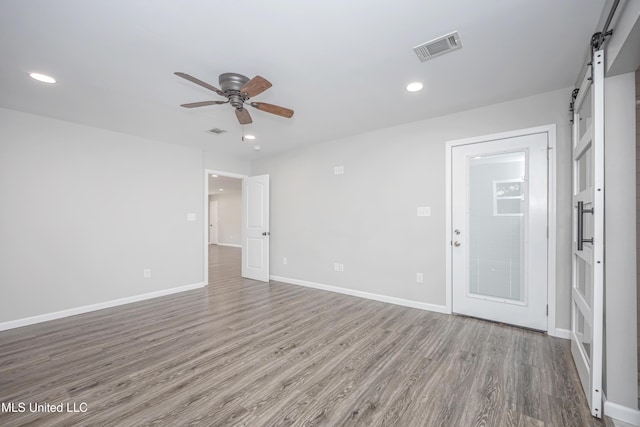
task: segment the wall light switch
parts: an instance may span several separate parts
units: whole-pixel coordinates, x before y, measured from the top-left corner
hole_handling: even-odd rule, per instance
[[[336,175],[340,175],[344,174],[344,166],[340,165],[341,166],[335,166],[334,169],[334,174]]]
[[[416,282],[419,283],[423,283],[423,273],[417,273],[416,276]]]
[[[187,216],[187,221],[196,221],[196,214],[194,213],[188,213]]]
[[[151,276],[151,269],[144,269],[143,272],[143,277],[146,278],[150,278]]]
[[[283,264],[286,265],[288,264],[288,261],[286,257],[284,257],[283,260]]]
[[[417,210],[417,216],[420,217],[424,217],[431,216],[431,208],[429,207],[418,207]]]

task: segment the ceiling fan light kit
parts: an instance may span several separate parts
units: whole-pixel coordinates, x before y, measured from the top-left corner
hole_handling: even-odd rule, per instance
[[[259,110],[287,118],[291,118],[295,114],[293,110],[276,105],[259,102],[248,102],[249,99],[258,95],[271,87],[271,83],[261,76],[256,76],[251,79],[243,75],[236,73],[224,73],[219,76],[219,89],[188,74],[180,72],[175,72],[176,75],[214,92],[228,100],[224,101],[204,101],[184,104],[180,105],[185,108],[193,108],[212,105],[216,105],[229,103],[234,107],[237,118],[240,124],[248,124],[252,123],[252,118],[248,111],[245,107],[245,103]]]

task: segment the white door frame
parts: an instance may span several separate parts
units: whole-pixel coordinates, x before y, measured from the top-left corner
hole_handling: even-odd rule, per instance
[[[243,179],[249,176],[248,175],[209,169],[204,169],[204,210],[203,219],[204,235],[203,242],[204,240],[203,251],[204,276],[205,287],[209,282],[208,254],[209,252],[209,232],[208,234],[209,226],[209,176],[212,174],[233,178]]]
[[[558,331],[556,327],[556,198],[556,124],[529,128],[500,133],[449,141],[446,142],[446,186],[445,190],[446,198],[446,237],[445,242],[446,264],[446,311],[452,314],[452,288],[453,284],[452,275],[452,228],[452,151],[454,147],[458,146],[511,138],[541,133],[547,133],[549,150],[548,151],[548,214],[547,219],[548,229],[547,252],[547,296],[549,309],[547,325],[547,334],[567,338],[569,331]]]

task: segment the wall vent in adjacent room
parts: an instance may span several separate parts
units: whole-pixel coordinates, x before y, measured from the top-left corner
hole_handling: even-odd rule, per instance
[[[413,48],[414,51],[420,60],[423,62],[438,56],[460,48],[462,47],[460,37],[457,31],[455,31],[422,44]]]
[[[214,129],[210,129],[208,132],[216,134],[221,134],[227,132],[227,131],[222,129],[216,128],[212,128]]]

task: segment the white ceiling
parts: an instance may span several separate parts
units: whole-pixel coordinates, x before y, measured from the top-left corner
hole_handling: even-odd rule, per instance
[[[209,179],[209,195],[222,194],[220,193],[230,194],[234,194],[241,193],[242,187],[242,179],[223,176],[212,177],[210,174]]]
[[[603,0],[406,0],[402,1],[378,0],[271,1],[151,0],[106,1],[67,0],[1,0],[0,5],[0,106],[154,139],[249,158],[538,93],[571,86],[576,79],[604,4]],[[179,70],[218,86],[217,75],[234,71],[250,77],[260,74],[272,82],[274,87],[253,99],[295,109],[295,116],[289,120],[250,108],[254,123],[244,129],[258,137],[253,143],[241,142],[241,129],[229,104],[188,110],[178,106],[182,103],[221,99],[214,93],[173,75]],[[415,46],[457,29],[464,48],[421,64],[411,49]],[[35,71],[54,76],[59,82],[51,87],[30,79],[27,73]],[[404,86],[415,79],[423,82],[426,89],[417,93],[406,93]],[[215,126],[229,131],[219,136],[206,132]],[[263,151],[255,152],[252,144],[259,144]]]

